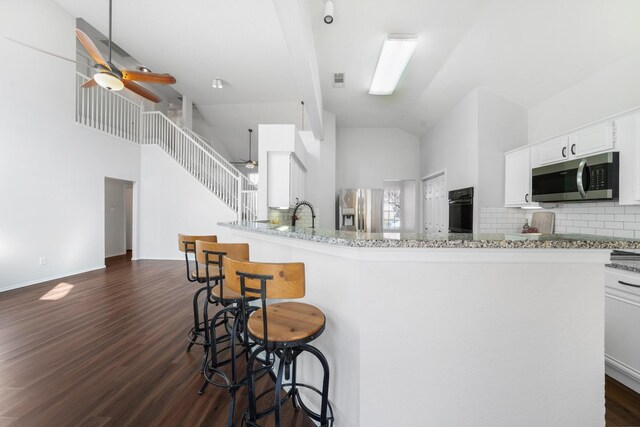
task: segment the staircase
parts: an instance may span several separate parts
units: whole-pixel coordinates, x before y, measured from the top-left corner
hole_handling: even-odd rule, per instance
[[[141,106],[120,94],[97,87],[90,90],[84,90],[79,87],[90,78],[76,72],[76,123],[139,144],[155,144],[159,146],[225,204],[237,213],[239,220],[257,220],[257,188],[249,179],[213,149],[208,141],[189,129],[179,127],[160,111],[144,112]]]

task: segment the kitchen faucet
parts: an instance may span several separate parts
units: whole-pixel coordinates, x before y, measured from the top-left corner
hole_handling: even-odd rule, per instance
[[[301,201],[297,202],[294,208],[292,216],[292,222],[291,227],[295,227],[297,216],[296,218],[296,213],[299,207],[303,205],[307,205],[310,208],[312,217],[312,224],[311,228],[315,228],[315,217],[316,217],[314,209],[310,202],[302,200],[304,201]]]

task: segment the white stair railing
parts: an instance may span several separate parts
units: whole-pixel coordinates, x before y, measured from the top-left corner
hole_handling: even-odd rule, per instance
[[[134,142],[138,142],[141,116],[141,106],[123,96],[118,93],[99,88],[92,90],[79,88],[90,78],[76,72],[76,123]]]
[[[121,95],[98,87],[86,90],[79,87],[90,78],[76,72],[76,123],[140,144],[157,144],[228,206],[237,212],[238,220],[256,220],[257,187],[211,147],[210,143],[192,131],[181,129],[166,116],[160,112],[143,112],[141,106]]]
[[[155,144],[161,147],[227,205],[237,212],[239,204],[239,190],[240,184],[239,173],[226,167],[204,149],[165,115],[160,112],[142,112],[143,122],[140,144]]]

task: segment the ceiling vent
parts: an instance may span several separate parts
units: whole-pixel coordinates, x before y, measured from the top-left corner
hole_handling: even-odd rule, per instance
[[[333,88],[343,88],[345,87],[344,74],[345,73],[334,73],[333,76]]]
[[[120,58],[128,58],[132,56],[128,54],[128,53],[121,48],[119,46],[112,42],[111,45],[112,51],[116,53]],[[104,39],[98,40],[108,48],[109,44],[109,41]]]

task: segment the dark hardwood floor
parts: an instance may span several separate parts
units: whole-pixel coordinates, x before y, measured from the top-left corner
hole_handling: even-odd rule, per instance
[[[0,294],[0,426],[226,426],[228,393],[210,385],[202,397],[196,393],[203,379],[198,370],[202,350],[198,346],[186,354],[186,333],[192,324],[191,300],[197,286],[186,281],[184,263],[171,261],[129,261],[130,255],[107,259],[108,268],[7,292]],[[310,421],[287,404],[284,416],[286,426],[313,426]],[[234,425],[239,425],[246,406],[244,389],[240,389]],[[260,425],[273,425],[272,419],[265,419]]]
[[[191,299],[197,285],[186,283],[184,262],[162,261],[130,261],[130,254],[105,260],[108,268],[0,294],[0,426],[224,426],[226,422],[228,394],[210,385],[203,396],[196,395],[203,379],[198,371],[201,347],[186,353],[186,332],[191,325]],[[640,396],[616,381],[606,377],[606,426],[640,426]],[[288,403],[284,426],[313,426],[301,413],[294,413]],[[235,425],[239,425],[246,403],[242,389],[238,398]],[[261,425],[273,425],[272,419],[266,419]]]
[[[607,427],[628,426],[640,426],[640,395],[607,375],[605,383],[606,409],[606,423]]]

